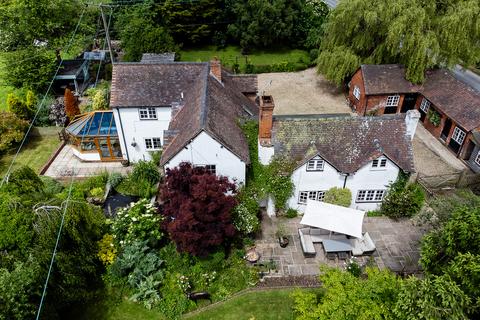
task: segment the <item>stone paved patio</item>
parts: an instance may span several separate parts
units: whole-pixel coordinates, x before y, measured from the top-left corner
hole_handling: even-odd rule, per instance
[[[46,171],[44,175],[54,178],[62,178],[71,177],[73,172],[74,177],[87,177],[99,174],[105,171],[112,172],[118,172],[124,174],[128,173],[132,168],[122,166],[120,162],[86,162],[82,161],[75,156],[70,145],[65,145]]]
[[[285,276],[312,275],[319,274],[319,265],[324,264],[334,267],[343,267],[345,261],[337,259],[333,261],[326,258],[321,243],[313,243],[317,253],[315,257],[305,257],[299,241],[298,230],[301,217],[290,219],[271,218],[264,214],[262,225],[262,232],[255,241],[256,249],[260,254],[260,261],[268,261],[272,259],[277,265],[278,273],[272,275]],[[387,268],[395,272],[406,272],[411,273],[419,271],[418,261],[419,257],[419,243],[424,231],[412,224],[410,220],[394,221],[385,217],[364,217],[363,232],[368,232],[378,248],[372,256],[357,257],[357,262],[362,265],[372,260],[380,269]],[[284,222],[289,235],[290,243],[286,248],[281,248],[275,235],[279,221]]]

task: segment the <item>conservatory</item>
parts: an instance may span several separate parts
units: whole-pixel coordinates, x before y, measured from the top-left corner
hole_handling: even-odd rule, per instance
[[[71,143],[74,154],[81,160],[86,161],[119,161],[123,159],[115,119],[112,111],[103,110],[105,111],[97,111],[86,113],[76,116],[66,128]]]

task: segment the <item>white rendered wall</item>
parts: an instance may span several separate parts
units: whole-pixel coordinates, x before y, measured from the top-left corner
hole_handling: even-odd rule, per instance
[[[74,155],[80,159],[84,161],[102,161],[98,152],[90,152],[82,153],[78,151],[75,147],[72,147],[71,150],[72,150]]]
[[[352,191],[352,203],[351,207],[353,208],[367,211],[379,209],[381,202],[375,203],[357,203],[355,202],[358,190],[387,190],[389,184],[397,179],[399,172],[399,167],[388,159],[385,168],[371,168],[371,162],[360,169],[352,176],[348,176],[346,187]]]
[[[294,185],[294,192],[292,197],[288,201],[288,207],[295,209],[302,213],[305,211],[305,204],[298,204],[299,194],[300,191],[325,191],[333,187],[343,187],[344,180],[344,176],[341,176],[339,172],[332,166],[326,162],[324,162],[324,171],[306,171],[306,164],[303,165],[295,170],[292,175],[291,179]]]
[[[268,165],[270,162],[274,154],[274,148],[273,146],[269,147],[262,147],[258,141],[258,156],[260,163],[264,165]]]
[[[163,134],[168,128],[171,117],[171,107],[156,107],[157,120],[140,120],[139,115],[139,108],[115,108],[114,111],[115,120],[122,150],[122,155],[124,159],[127,159],[127,153],[127,149],[130,162],[137,162],[140,160],[150,160],[151,158],[148,150],[146,150],[144,138],[160,137],[163,143]],[[133,141],[137,142],[135,148],[131,145]],[[121,122],[118,115],[118,114],[120,112]]]
[[[238,184],[242,184],[245,182],[246,166],[244,162],[214,139],[207,133],[203,131],[192,140],[189,144],[173,157],[170,161],[165,164],[165,168],[173,168],[177,166],[182,162],[189,162],[195,165],[216,165],[216,171],[217,175],[227,176]]]
[[[348,176],[345,187],[349,189],[352,193],[351,208],[363,210],[374,210],[379,209],[381,202],[369,203],[355,203],[356,197],[359,190],[386,190],[388,185],[398,177],[399,169],[394,163],[387,159],[387,163],[385,168],[377,169],[371,169],[371,161],[355,173],[355,174]],[[288,201],[288,207],[295,209],[302,213],[305,211],[305,205],[298,203],[299,191],[325,191],[333,187],[344,187],[345,177],[332,166],[325,161],[324,171],[306,171],[306,163],[294,171],[291,178],[294,185],[294,194]]]

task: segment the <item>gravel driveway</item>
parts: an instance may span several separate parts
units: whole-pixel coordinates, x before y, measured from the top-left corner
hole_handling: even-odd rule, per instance
[[[298,72],[276,73],[266,73],[258,75],[258,89],[261,94],[265,90],[265,94],[272,95],[275,103],[274,115],[297,114],[319,114],[352,113],[350,108],[348,107],[346,98],[342,91],[330,83],[321,75],[316,72],[315,68],[311,68],[306,70]]]

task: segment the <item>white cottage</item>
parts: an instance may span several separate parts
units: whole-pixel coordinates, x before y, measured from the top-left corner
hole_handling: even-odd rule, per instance
[[[258,114],[258,106],[246,96],[256,96],[257,81],[255,76],[232,75],[223,70],[219,61],[215,60],[209,63],[165,62],[117,63],[113,69],[110,105],[114,116],[123,159],[132,162],[150,159],[153,151],[162,150],[161,166],[172,168],[183,162],[189,162],[196,166],[203,166],[216,174],[226,176],[238,183],[245,183],[246,166],[250,161],[247,141],[237,122],[242,119],[256,118]]]
[[[260,162],[267,164],[273,156],[283,156],[294,160],[297,165],[291,177],[294,187],[294,194],[288,201],[288,207],[304,212],[307,198],[322,201],[326,191],[333,187],[348,188],[352,193],[351,208],[366,210],[378,209],[390,183],[396,180],[400,171],[410,173],[414,171],[413,155],[411,142],[419,117],[418,111],[413,110],[404,115],[373,117],[332,116],[316,115],[273,116],[273,101],[271,97],[261,100],[260,110],[259,153]]]

